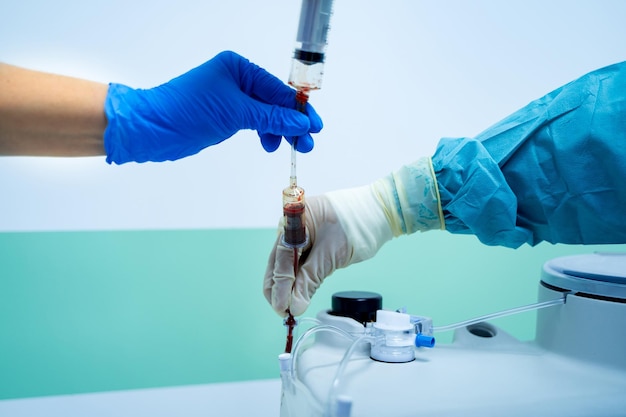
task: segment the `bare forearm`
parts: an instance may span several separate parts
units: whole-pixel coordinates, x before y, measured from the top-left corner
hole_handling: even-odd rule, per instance
[[[106,97],[108,85],[74,78],[28,70],[0,63],[0,155],[65,156],[92,156],[104,154],[103,135],[107,123],[104,111],[104,102]]]

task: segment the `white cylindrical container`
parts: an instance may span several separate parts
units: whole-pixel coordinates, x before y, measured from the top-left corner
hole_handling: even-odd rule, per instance
[[[586,361],[626,369],[626,253],[596,253],[592,254],[557,258],[545,263],[543,268],[539,291],[539,301],[554,299],[567,293],[566,301],[563,305],[540,310],[537,314],[536,339],[537,344],[549,351]]]

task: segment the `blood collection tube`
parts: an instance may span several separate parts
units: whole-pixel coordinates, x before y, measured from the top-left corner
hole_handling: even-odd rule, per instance
[[[307,242],[304,191],[301,187],[298,187],[293,180],[289,187],[285,188],[282,195],[283,201],[284,228],[283,241],[283,245],[290,248],[300,248],[305,246]]]

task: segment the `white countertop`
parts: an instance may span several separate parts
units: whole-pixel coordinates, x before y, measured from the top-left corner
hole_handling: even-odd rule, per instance
[[[279,417],[281,387],[279,379],[265,380],[147,389],[29,398],[0,401],[0,417],[50,417],[54,416],[73,417],[132,417],[155,417],[166,416],[189,417],[202,416],[239,417],[244,416],[267,417]]]

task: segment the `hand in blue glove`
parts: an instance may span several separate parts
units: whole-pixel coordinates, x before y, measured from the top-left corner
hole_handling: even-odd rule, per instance
[[[160,86],[147,90],[135,89],[119,84],[110,84],[105,104],[105,110],[108,121],[104,136],[104,143],[108,163],[140,162],[174,160],[195,154],[207,147],[221,142],[242,129],[257,129],[264,150],[271,152],[278,148],[283,136],[290,142],[295,138],[298,152],[309,152],[313,147],[313,140],[310,134],[320,132],[323,123],[311,105],[307,104],[306,115],[295,110],[295,91],[266,71],[233,52],[222,52],[204,64]]]

